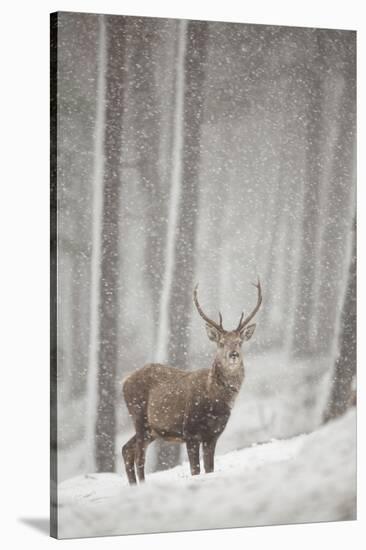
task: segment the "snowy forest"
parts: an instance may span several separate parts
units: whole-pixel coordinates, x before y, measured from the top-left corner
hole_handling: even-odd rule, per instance
[[[240,451],[252,452],[268,443],[314,436],[346,417],[348,434],[355,429],[355,416],[348,409],[355,404],[356,377],[356,33],[351,31],[71,13],[59,13],[53,21],[53,59],[57,66],[57,207],[57,334],[54,415],[58,418],[50,452],[57,453],[57,480],[61,486],[81,477],[101,473],[125,478],[120,447],[134,432],[121,392],[124,377],[149,362],[167,363],[188,370],[211,366],[215,349],[191,300],[194,287],[199,283],[201,305],[213,320],[222,312],[225,329],[235,329],[242,311],[249,312],[257,302],[254,284],[260,277],[263,299],[253,340],[244,345],[245,380],[217,449],[218,461]],[[147,473],[159,480],[187,461],[185,447],[154,441],[147,455]],[[347,446],[349,462],[355,467],[355,448]],[[352,513],[341,512],[337,519],[349,519]],[[349,491],[355,491],[352,471]],[[67,537],[84,531],[65,531]],[[146,483],[147,498],[154,498]]]

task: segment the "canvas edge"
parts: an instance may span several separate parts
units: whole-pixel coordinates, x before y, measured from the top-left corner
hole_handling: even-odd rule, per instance
[[[50,13],[50,536],[58,539],[58,515],[57,508],[58,504],[57,475],[58,466],[57,459],[57,82],[58,60],[58,12]]]

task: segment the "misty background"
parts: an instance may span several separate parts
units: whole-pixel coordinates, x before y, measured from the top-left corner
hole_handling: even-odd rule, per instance
[[[264,297],[254,336],[244,349],[246,377],[227,428],[218,442],[217,454],[274,439],[311,431],[325,421],[344,412],[354,399],[356,360],[356,244],[355,230],[356,118],[355,32],[347,31],[150,18],[60,13],[58,17],[57,176],[58,226],[57,441],[59,481],[89,471],[122,471],[121,446],[134,432],[120,391],[124,375],[153,360],[188,369],[210,367],[215,349],[207,337],[203,321],[193,308],[192,291],[198,281],[200,302],[205,312],[215,320],[221,310],[225,329],[235,328],[242,312],[253,309],[257,294],[251,283],[260,277]],[[155,442],[148,451],[149,470],[162,469],[185,459],[185,449]]]

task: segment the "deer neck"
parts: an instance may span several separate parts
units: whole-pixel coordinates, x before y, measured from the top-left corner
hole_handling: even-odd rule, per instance
[[[244,378],[244,366],[242,362],[234,369],[225,368],[218,358],[216,357],[210,370],[209,383],[212,390],[227,394],[227,395],[230,400],[236,396],[240,389]]]

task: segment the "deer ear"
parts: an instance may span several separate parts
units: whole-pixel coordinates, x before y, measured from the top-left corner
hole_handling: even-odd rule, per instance
[[[253,324],[246,327],[242,330],[240,334],[242,339],[242,341],[246,341],[250,339],[252,336],[256,327],[256,324]]]
[[[212,341],[218,342],[219,338],[219,332],[215,328],[208,324],[206,324],[206,331],[209,339]]]

